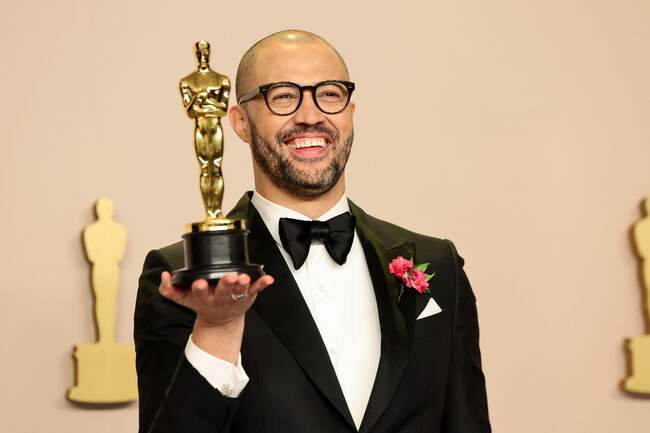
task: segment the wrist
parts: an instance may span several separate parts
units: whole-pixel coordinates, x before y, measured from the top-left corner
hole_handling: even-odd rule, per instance
[[[202,350],[214,356],[236,365],[237,359],[241,348],[244,326],[244,316],[242,318],[227,322],[217,324],[206,322],[198,318],[195,322],[191,337],[194,344]]]
[[[242,333],[244,328],[245,316],[243,315],[237,318],[225,321],[217,321],[207,320],[199,315],[198,314],[195,320],[193,333],[200,332],[200,333],[225,335]]]

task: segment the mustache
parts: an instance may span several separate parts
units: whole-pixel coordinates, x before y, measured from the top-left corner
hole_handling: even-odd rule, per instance
[[[318,124],[314,125],[310,125],[298,126],[289,130],[285,131],[278,132],[275,137],[276,141],[279,143],[281,143],[293,136],[308,133],[318,133],[327,135],[330,142],[337,142],[339,139],[339,134],[334,130],[324,125]]]

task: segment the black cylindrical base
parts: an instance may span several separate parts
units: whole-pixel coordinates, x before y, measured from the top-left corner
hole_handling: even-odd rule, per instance
[[[263,266],[249,263],[246,239],[249,230],[225,230],[219,231],[189,232],[183,235],[185,259],[185,268],[173,271],[172,282],[175,286],[189,287],[194,280],[202,278],[213,284],[226,274],[233,272],[240,274],[245,273],[254,280],[264,275]]]

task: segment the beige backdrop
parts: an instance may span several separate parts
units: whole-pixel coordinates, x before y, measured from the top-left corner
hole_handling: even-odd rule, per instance
[[[371,213],[417,231],[454,240],[463,256],[478,299],[489,404],[494,430],[501,433],[648,432],[650,400],[625,395],[617,385],[625,374],[623,338],[644,333],[636,263],[627,232],[640,215],[639,202],[650,193],[650,2],[603,0],[388,1],[272,2],[56,1],[0,2],[0,97],[2,286],[0,318],[3,346],[0,373],[0,430],[7,432],[109,432],[137,430],[137,405],[97,410],[72,405],[63,396],[73,382],[72,346],[94,340],[89,272],[80,241],[81,230],[94,219],[93,203],[103,195],[114,199],[116,220],[126,227],[130,235],[122,267],[116,339],[130,342],[137,277],[147,250],[179,240],[185,223],[203,218],[192,146],[192,123],[184,114],[177,88],[178,80],[195,68],[192,44],[203,37],[213,43],[213,68],[233,78],[240,55],[255,41],[274,30],[298,27],[322,34],[342,52],[357,86],[356,138],[347,176],[349,195]],[[225,125],[226,209],[252,184],[251,166],[247,149]]]

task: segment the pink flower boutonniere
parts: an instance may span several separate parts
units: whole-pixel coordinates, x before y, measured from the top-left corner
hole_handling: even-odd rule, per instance
[[[428,281],[434,276],[435,272],[431,274],[426,274],[425,272],[430,263],[414,265],[413,261],[405,259],[400,256],[389,263],[389,271],[397,277],[401,279],[406,287],[412,287],[420,293],[431,294]],[[403,287],[398,296],[397,303],[400,300],[404,290]]]

